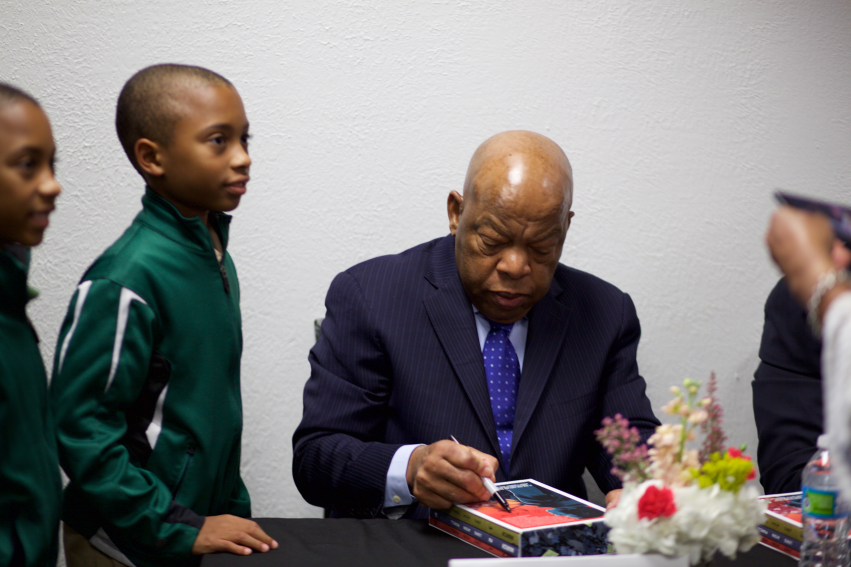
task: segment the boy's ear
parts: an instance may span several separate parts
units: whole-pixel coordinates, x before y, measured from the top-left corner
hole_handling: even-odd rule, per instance
[[[162,163],[162,147],[158,143],[146,138],[139,138],[134,145],[135,157],[140,169],[152,177],[159,177],[163,175],[164,171]]]

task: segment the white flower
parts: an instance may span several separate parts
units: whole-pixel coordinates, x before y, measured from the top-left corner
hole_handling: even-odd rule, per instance
[[[625,486],[618,505],[605,513],[605,522],[612,528],[608,537],[618,553],[642,553],[655,552],[670,556],[689,555],[691,565],[710,558],[718,551],[733,559],[737,551],[747,551],[761,539],[756,527],[764,520],[765,503],[758,499],[758,492],[751,486],[742,487],[737,493],[723,490],[716,484],[702,489],[696,485],[671,487],[677,511],[671,517],[661,517],[651,520],[638,518],[638,503],[648,486],[665,486],[660,480],[649,480],[639,485],[629,484]]]
[[[700,424],[704,422],[708,419],[708,412],[705,410],[693,410],[688,417],[689,423],[696,424]]]

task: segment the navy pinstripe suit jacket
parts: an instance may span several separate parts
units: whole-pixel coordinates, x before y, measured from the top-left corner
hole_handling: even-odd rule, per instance
[[[500,458],[500,454],[473,311],[456,268],[453,237],[447,235],[399,254],[366,261],[338,275],[329,288],[321,337],[310,353],[311,376],[305,387],[303,420],[294,434],[293,474],[298,489],[308,502],[331,509],[335,516],[373,517],[381,510],[386,476],[393,454],[403,444],[435,442],[454,434],[466,444]],[[581,476],[586,465],[604,493],[621,485],[610,472],[611,462],[592,434],[605,416],[621,413],[647,438],[658,423],[652,411],[635,359],[641,330],[631,298],[613,286],[589,274],[559,264],[548,293],[530,312],[525,358],[520,382],[509,471],[497,470],[497,480],[532,478],[584,498],[586,491]],[[427,510],[412,505],[407,516],[424,518]]]

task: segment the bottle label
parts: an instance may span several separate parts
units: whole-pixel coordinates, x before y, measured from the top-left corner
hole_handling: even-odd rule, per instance
[[[805,515],[812,517],[823,519],[839,519],[847,516],[848,513],[840,509],[838,501],[838,493],[834,491],[825,491],[803,486],[802,503],[802,510]]]

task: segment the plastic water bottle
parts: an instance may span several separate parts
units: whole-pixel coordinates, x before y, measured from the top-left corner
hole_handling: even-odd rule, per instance
[[[844,567],[848,565],[849,508],[839,494],[838,483],[827,447],[826,435],[821,435],[818,440],[818,450],[804,469],[802,480],[802,505],[804,533],[799,567]]]

